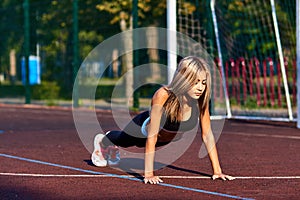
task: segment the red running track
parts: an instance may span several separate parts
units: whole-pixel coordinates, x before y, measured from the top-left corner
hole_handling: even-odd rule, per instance
[[[185,154],[173,163],[157,171],[156,174],[163,177],[164,184],[156,185],[142,184],[139,174],[130,174],[109,167],[101,168],[94,167],[90,161],[90,152],[85,148],[76,131],[71,109],[63,108],[31,107],[0,104],[0,199],[151,199],[285,199],[299,199],[300,193],[300,130],[296,129],[296,123],[256,121],[226,120],[222,134],[217,144],[223,172],[238,177],[235,181],[224,181],[218,180],[212,181],[209,177],[211,170],[210,162],[207,157],[198,159],[199,146],[201,145],[200,134],[197,134],[196,138]],[[116,128],[109,110],[97,110],[97,117],[105,126],[107,130]]]

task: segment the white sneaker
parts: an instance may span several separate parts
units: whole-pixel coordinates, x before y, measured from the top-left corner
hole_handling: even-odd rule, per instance
[[[92,163],[96,166],[99,167],[103,167],[107,166],[107,162],[108,148],[105,149],[101,147],[100,143],[101,143],[105,135],[103,134],[97,134],[94,139],[94,150],[91,156]]]

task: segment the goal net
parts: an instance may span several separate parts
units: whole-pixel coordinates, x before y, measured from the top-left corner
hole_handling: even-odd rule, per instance
[[[178,31],[188,35],[199,42],[215,60],[216,64],[221,74],[221,66],[223,69],[224,86],[228,95],[232,117],[265,119],[271,119],[290,120],[296,117],[297,92],[296,87],[297,74],[296,59],[296,15],[295,10],[296,0],[291,0],[283,1],[275,0],[273,8],[270,1],[248,0],[226,0],[222,1],[216,0],[214,6],[214,12],[212,12],[210,1],[200,0],[179,0],[177,4],[177,27]],[[212,96],[212,104],[219,105],[218,101],[221,102],[226,100],[221,86],[219,87],[214,86]],[[279,61],[282,52],[282,62]],[[276,28],[278,28],[278,34],[276,34]],[[215,16],[215,22],[212,21]]]

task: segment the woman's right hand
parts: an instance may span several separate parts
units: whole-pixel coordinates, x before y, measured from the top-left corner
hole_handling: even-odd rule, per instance
[[[164,182],[157,176],[145,176],[144,179],[144,183],[147,184],[147,183],[154,184],[158,184]]]

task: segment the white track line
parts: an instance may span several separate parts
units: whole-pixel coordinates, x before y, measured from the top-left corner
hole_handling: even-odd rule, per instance
[[[80,174],[67,174],[69,175],[63,174],[38,174],[18,173],[0,173],[1,176],[14,176],[33,177],[50,177],[77,178],[92,178],[97,177],[95,178],[103,177],[103,178],[107,177],[111,177],[113,176],[105,175],[100,175]],[[234,177],[237,179],[300,179],[300,176],[237,176],[239,177]],[[204,176],[160,176],[161,178],[168,179],[210,179],[210,177]],[[135,176],[129,175],[118,175],[121,177],[133,177]]]
[[[300,138],[300,136],[283,135],[278,135],[262,134],[258,134],[254,133],[256,134],[242,133],[235,133],[229,132],[231,133],[227,133],[225,134],[230,134],[243,136],[258,137],[271,137],[275,138],[290,139],[295,139],[299,140]]]
[[[135,177],[123,176],[115,174],[111,174],[102,172],[98,172],[74,167],[68,166],[37,160],[21,157],[11,155],[7,154],[1,154],[0,152],[0,156],[3,157],[19,160],[25,161],[33,163],[39,164],[67,169],[84,172],[85,173],[96,175],[106,175],[112,177],[134,181],[142,182],[143,181],[139,178]],[[191,191],[204,194],[214,195],[220,197],[225,197],[233,199],[242,199],[247,200],[253,198],[246,198],[238,196],[222,193],[218,192],[210,191],[194,188],[177,185],[165,183],[160,183],[159,185],[163,187],[165,187],[177,189],[187,191]]]

